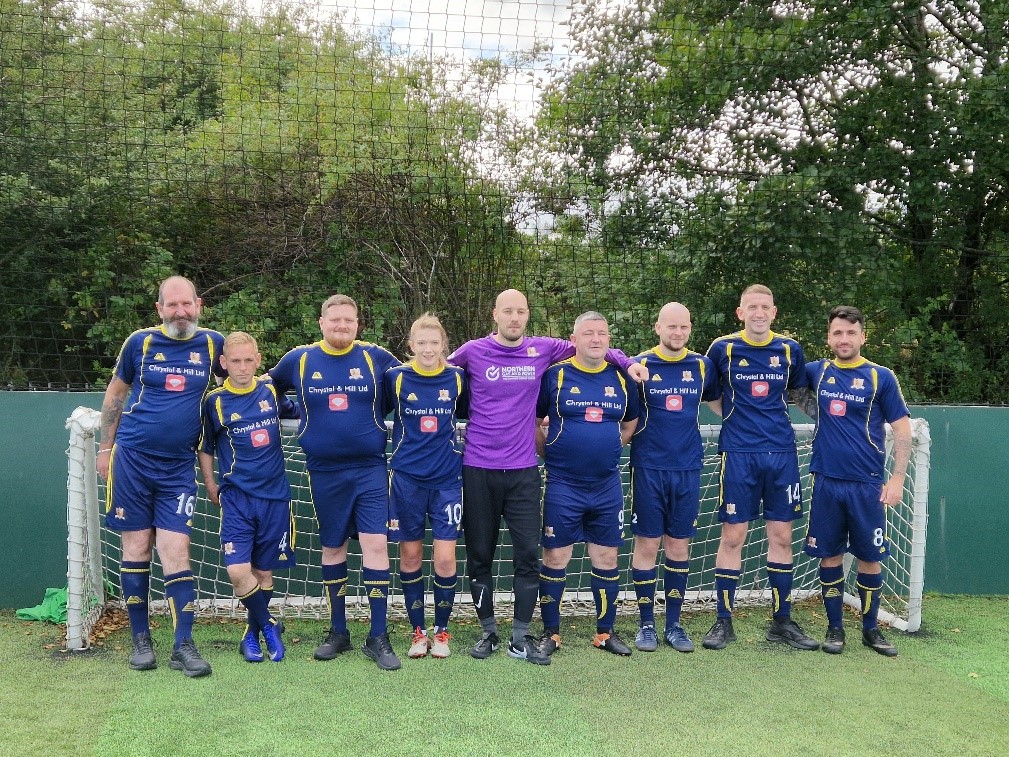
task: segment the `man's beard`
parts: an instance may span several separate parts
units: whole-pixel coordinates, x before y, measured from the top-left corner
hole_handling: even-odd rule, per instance
[[[164,322],[165,331],[169,337],[176,339],[187,339],[192,337],[196,332],[198,325],[198,319],[189,320],[178,319],[168,322]]]

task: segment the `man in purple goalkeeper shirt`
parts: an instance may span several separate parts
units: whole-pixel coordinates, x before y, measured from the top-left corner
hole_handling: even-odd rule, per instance
[[[499,646],[493,600],[492,566],[503,516],[508,527],[513,547],[513,588],[515,599],[512,638],[507,648],[510,656],[539,664],[549,664],[549,659],[529,630],[538,595],[539,578],[538,551],[541,526],[540,485],[535,448],[536,402],[543,373],[550,365],[575,354],[571,342],[549,337],[525,336],[530,311],[525,295],[511,288],[498,294],[493,312],[496,331],[487,336],[467,342],[449,356],[449,362],[464,368],[468,374],[471,400],[463,462],[464,509],[463,522],[470,590],[484,634],[470,652],[477,659],[488,658]],[[620,351],[608,350],[607,360],[618,365],[637,381],[647,378],[647,369],[629,359]]]

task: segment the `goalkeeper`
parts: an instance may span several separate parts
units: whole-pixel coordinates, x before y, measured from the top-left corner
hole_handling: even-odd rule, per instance
[[[220,535],[225,565],[239,601],[249,610],[246,629],[240,644],[240,651],[247,662],[261,662],[265,658],[259,641],[262,632],[271,661],[282,661],[285,652],[280,625],[270,614],[269,605],[273,590],[273,569],[295,566],[294,544],[295,538],[280,430],[279,418],[298,418],[298,410],[288,398],[278,394],[269,377],[255,378],[261,359],[255,338],[240,330],[226,336],[221,362],[230,375],[222,387],[212,391],[204,401],[203,430],[198,457],[208,497],[222,509]],[[220,484],[214,478],[214,453],[218,456]]]
[[[829,312],[827,343],[835,359],[808,363],[806,371],[813,396],[804,411],[817,420],[810,466],[813,482],[808,530],[804,550],[810,556],[820,558],[821,591],[828,623],[823,652],[841,654],[846,640],[841,615],[844,585],[843,552],[851,552],[858,560],[857,586],[862,605],[862,643],[883,656],[896,656],[898,652],[879,630],[877,620],[882,583],[881,563],[889,554],[885,508],[901,501],[905,474],[911,451],[911,430],[908,410],[895,376],[889,369],[866,360],[860,352],[865,340],[864,315],[855,307],[837,306]],[[885,479],[885,421],[892,425],[894,460],[890,478]]]

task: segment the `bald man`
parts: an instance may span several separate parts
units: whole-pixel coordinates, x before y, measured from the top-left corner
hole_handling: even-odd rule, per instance
[[[466,369],[470,387],[470,412],[463,463],[464,505],[463,520],[470,590],[484,634],[470,652],[473,657],[484,660],[500,645],[494,613],[492,568],[503,517],[509,529],[513,550],[515,608],[512,635],[507,654],[539,665],[549,664],[549,657],[529,629],[539,590],[538,546],[541,527],[540,484],[535,447],[537,397],[544,372],[551,365],[574,355],[574,346],[569,340],[525,335],[531,311],[525,296],[513,288],[499,293],[492,313],[496,330],[485,337],[469,341],[449,356],[449,362]],[[639,381],[648,372],[617,350],[608,350],[605,357]]]
[[[665,642],[679,652],[693,652],[694,646],[679,621],[688,578],[690,538],[694,537],[699,510],[702,445],[698,422],[701,402],[717,399],[717,380],[712,363],[704,356],[686,348],[692,329],[690,311],[683,305],[672,301],[661,308],[654,328],[660,344],[633,359],[649,369],[649,380],[639,386],[642,410],[631,448],[632,531],[634,538],[632,577],[640,613],[640,625],[634,644],[639,651],[656,651],[659,642],[654,623],[654,600],[658,578],[656,559],[660,542],[664,548]]]
[[[202,304],[191,281],[175,275],[162,282],[155,307],[163,323],[131,333],[122,347],[102,404],[101,439],[97,462],[98,472],[107,482],[106,526],[122,533],[121,585],[133,636],[129,665],[133,670],[150,670],[157,665],[150,634],[148,608],[152,549],[156,544],[164,575],[165,590],[175,629],[175,643],[169,666],[192,678],[211,674],[211,667],[200,655],[192,639],[196,593],[189,558],[190,531],[197,494],[195,449],[201,433],[201,403],[213,380],[213,374],[226,375],[218,359],[223,351],[224,335],[197,327]]]

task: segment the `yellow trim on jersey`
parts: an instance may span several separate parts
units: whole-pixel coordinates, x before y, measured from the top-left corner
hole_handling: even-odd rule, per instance
[[[600,373],[606,369],[609,364],[604,361],[597,368],[593,368],[586,366],[578,361],[576,357],[572,357],[569,361],[571,365],[584,372],[593,374]]]
[[[358,343],[355,339],[347,348],[341,349],[331,348],[325,340],[321,340],[316,343],[325,354],[336,356],[343,356],[349,353]]]
[[[661,352],[661,345],[657,345],[648,352],[664,362],[678,362],[686,358],[692,352],[686,347],[681,348],[681,355],[674,357],[667,356]]]
[[[418,374],[422,376],[429,377],[437,376],[446,370],[446,363],[442,361],[438,369],[431,371],[424,370],[417,362],[415,358],[409,364],[412,369]]]
[[[763,342],[755,342],[746,337],[745,329],[738,332],[739,338],[747,344],[751,346],[762,347],[769,345],[777,335],[774,331],[769,331],[767,340]]]
[[[857,368],[870,361],[865,358],[860,356],[859,359],[851,362],[844,362],[836,359],[836,358],[831,361],[836,367],[843,369]]]
[[[237,395],[242,395],[250,393],[256,389],[258,385],[255,377],[254,376],[250,386],[243,388],[236,387],[232,382],[230,377],[225,379],[223,386],[221,388]]]

